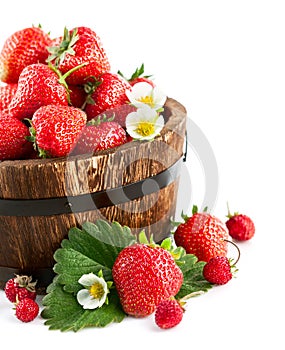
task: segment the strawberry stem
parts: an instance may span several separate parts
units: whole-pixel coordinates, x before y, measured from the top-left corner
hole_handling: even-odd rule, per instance
[[[50,62],[49,61],[48,66],[49,68],[58,75],[59,79],[58,82],[65,87],[67,94],[67,99],[69,104],[71,105],[70,94],[70,90],[67,83],[66,84],[66,79],[69,75],[83,67],[89,63],[86,62],[82,63],[82,64],[72,68],[63,75],[62,74],[56,66],[55,66]]]
[[[229,204],[227,200],[227,208],[228,212],[227,217],[228,218],[230,219],[232,216],[232,214],[230,212]]]
[[[238,212],[234,212],[234,214],[231,214],[229,207],[229,203],[227,201],[227,207],[228,213],[226,217],[230,219],[231,218],[239,214]]]
[[[238,256],[235,262],[230,265],[234,265],[232,266],[236,265],[240,258],[241,252],[240,254],[240,250],[237,244],[236,244],[232,241],[225,239],[223,240],[233,245],[236,249],[238,253]]]

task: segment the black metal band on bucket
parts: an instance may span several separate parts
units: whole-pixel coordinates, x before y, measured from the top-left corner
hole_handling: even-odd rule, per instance
[[[103,190],[98,192],[90,193],[74,196],[69,196],[53,198],[37,199],[0,199],[0,216],[44,216],[75,213],[89,211],[123,203],[140,198],[146,195],[156,192],[172,183],[179,175],[182,161],[182,157],[170,167],[163,171],[155,175],[136,182],[115,188]]]

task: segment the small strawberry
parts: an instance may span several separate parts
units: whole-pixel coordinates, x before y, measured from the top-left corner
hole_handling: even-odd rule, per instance
[[[32,282],[32,277],[30,276],[21,275],[16,275],[16,277],[10,279],[6,282],[4,290],[5,294],[9,301],[13,303],[15,303],[24,299],[27,298],[34,300],[36,299],[36,292],[35,285],[36,287],[36,282]]]
[[[16,92],[9,105],[8,110],[9,115],[19,119],[30,118],[37,109],[42,106],[51,104],[58,105],[68,105],[68,94],[65,86],[60,83],[58,74],[47,65],[39,63],[40,64],[33,64],[28,66],[21,72],[18,83],[18,87]]]
[[[17,84],[6,84],[0,86],[0,113],[2,110],[2,112],[7,114],[8,112],[8,107],[17,90]]]
[[[96,151],[108,149],[116,147],[121,145],[127,142],[127,138],[125,130],[117,123],[112,121],[106,121],[96,125],[86,125],[82,131],[78,139],[74,148],[71,153],[76,154],[95,153]]]
[[[118,74],[122,76],[124,78],[129,82],[131,86],[135,85],[137,83],[141,82],[145,82],[149,83],[152,87],[156,87],[155,86],[154,82],[149,78],[152,76],[148,75],[143,75],[144,73],[144,64],[142,64],[141,67],[136,69],[136,70],[129,79],[125,78],[125,76],[119,71],[118,70]]]
[[[197,207],[193,206],[192,216],[190,217],[182,214],[182,218],[186,221],[183,223],[179,223],[174,234],[174,239],[177,246],[182,246],[188,254],[195,254],[199,260],[207,262],[213,257],[218,256],[226,256],[227,252],[227,246],[228,232],[226,226],[221,220],[210,214],[205,212],[199,213]]]
[[[59,157],[66,156],[69,154],[86,123],[87,119],[85,112],[77,108],[69,106],[64,106],[48,105],[39,108],[34,114],[31,121],[32,126],[30,129],[32,135],[30,141],[35,142],[41,157]]]
[[[209,282],[213,284],[222,285],[228,283],[232,278],[233,277],[232,270],[234,267],[234,265],[231,265],[231,260],[224,256],[217,256],[215,257],[210,259],[205,265],[203,269],[203,275],[205,279]]]
[[[236,265],[239,260],[240,256],[240,250],[238,246],[233,242],[229,240],[227,242],[234,246],[238,253],[237,259],[233,263],[233,259],[229,259],[225,256],[217,256],[210,259],[204,266],[203,271],[203,275],[205,279],[209,282],[213,284],[222,285],[228,283],[232,278],[234,274],[238,271]]]
[[[165,300],[160,303],[157,307],[157,308],[155,312],[155,322],[158,326],[159,327],[163,329],[167,329],[172,328],[179,324],[182,320],[184,312],[184,310],[180,304],[176,299],[168,299],[170,300]]]
[[[106,111],[128,103],[129,101],[126,95],[126,91],[131,89],[131,85],[121,77],[119,75],[111,73],[106,73],[101,75],[99,79],[92,83],[90,82],[84,86],[89,96],[85,109],[87,115],[89,120]]]
[[[21,72],[27,66],[36,63],[44,63],[48,56],[47,46],[51,46],[52,40],[40,27],[33,27],[29,28],[26,28],[16,32],[9,37],[5,42],[0,55],[0,80],[7,83],[17,83]]]
[[[176,295],[180,289],[183,281],[183,275],[170,252],[159,246],[141,243],[137,243],[123,249],[119,254],[113,266],[112,272],[115,285],[123,308],[126,313],[135,317],[144,317],[153,313],[158,305],[164,300],[168,299]]]
[[[29,136],[29,130],[27,126],[21,121],[17,119],[3,114],[0,110],[0,161],[6,160],[10,160],[26,158],[26,155],[29,154],[32,150],[31,144],[27,141],[26,137]]]
[[[251,239],[254,236],[255,232],[255,227],[254,223],[251,218],[246,215],[235,212],[233,215],[230,212],[228,207],[228,220],[226,221],[226,225],[228,229],[229,233],[230,236],[235,239],[239,241],[243,241]]]
[[[64,74],[73,68],[85,63],[86,65],[70,75],[66,80],[68,84],[77,85],[86,83],[91,76],[97,77],[102,74],[110,71],[110,64],[107,57],[99,36],[94,31],[87,27],[82,26],[73,29],[69,31],[65,28],[63,37],[60,44],[56,46],[52,46],[48,48],[50,55],[48,59],[49,62],[53,62],[60,71]]]
[[[38,316],[39,312],[39,305],[33,300],[29,298],[25,298],[17,303],[16,306],[16,317],[21,321],[26,323],[32,321]]]

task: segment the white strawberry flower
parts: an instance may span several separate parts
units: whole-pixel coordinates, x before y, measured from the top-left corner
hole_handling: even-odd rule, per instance
[[[86,288],[81,289],[77,294],[77,300],[79,304],[83,306],[84,309],[95,309],[102,306],[105,302],[108,303],[107,295],[109,292],[108,284],[113,282],[106,282],[103,277],[102,271],[100,271],[98,276],[92,273],[82,275],[78,282]]]
[[[162,111],[167,98],[167,97],[162,91],[146,82],[140,82],[132,86],[132,90],[126,90],[126,94],[131,104],[138,108],[144,107],[146,105],[153,109],[157,111]]]
[[[160,133],[164,125],[164,117],[158,113],[158,112],[147,105],[143,105],[145,106],[137,109],[137,111],[129,113],[126,118],[126,128],[127,132],[133,139],[138,140],[151,140]]]

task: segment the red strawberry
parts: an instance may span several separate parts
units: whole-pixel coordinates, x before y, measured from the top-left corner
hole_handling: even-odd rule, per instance
[[[16,32],[9,37],[5,42],[0,55],[0,80],[7,83],[17,83],[21,72],[28,65],[36,63],[44,63],[48,56],[47,46],[51,46],[52,40],[40,27],[33,27],[29,28],[26,28]]]
[[[2,86],[0,86],[0,111],[4,112],[2,113],[7,113],[9,104],[14,96],[16,92],[17,88],[17,84],[6,84]]]
[[[115,285],[117,289],[122,306],[125,312],[130,315],[137,317],[144,317],[149,315],[154,312],[157,306],[162,301],[176,295],[180,289],[183,279],[183,275],[180,269],[176,264],[174,259],[171,253],[159,246],[153,246],[146,244],[138,243],[131,246],[124,248],[119,254],[113,266],[112,272]]]
[[[125,130],[117,123],[112,121],[101,122],[99,125],[86,125],[77,141],[76,145],[71,154],[76,154],[93,153],[97,151],[116,147],[121,145],[127,142],[127,138]]]
[[[177,300],[175,299],[171,299],[169,300],[165,300],[160,303],[157,307],[156,311],[155,312],[155,322],[159,327],[163,329],[167,329],[172,328],[179,324],[182,320],[184,312],[184,310]]]
[[[89,120],[106,111],[128,103],[129,101],[125,93],[127,89],[128,90],[132,90],[130,84],[117,74],[110,73],[106,73],[101,75],[99,79],[93,83],[85,84],[86,90],[90,97],[86,106],[85,110]]]
[[[63,37],[60,45],[47,48],[51,54],[47,60],[53,62],[64,75],[67,72],[71,69],[84,63],[88,63],[84,67],[71,74],[67,79],[67,83],[75,85],[87,83],[88,77],[93,76],[97,77],[103,73],[110,71],[110,65],[108,59],[101,43],[101,40],[95,32],[89,28],[85,27],[78,27],[69,31],[65,28]]]
[[[17,119],[5,115],[0,112],[0,161],[6,160],[21,159],[26,157],[32,150],[31,144],[26,139],[29,135],[29,129],[24,123]]]
[[[229,231],[229,235],[233,238],[239,241],[243,241],[251,239],[254,236],[255,232],[255,227],[254,223],[251,218],[246,215],[237,213],[231,214],[229,210],[228,211],[228,216],[226,217],[230,218],[226,221],[226,225]]]
[[[84,106],[87,95],[82,85],[73,85],[69,87],[70,104],[74,107],[81,108]]]
[[[129,113],[134,112],[138,109],[134,106],[130,104],[121,104],[123,105],[119,105],[114,108],[104,111],[104,115],[105,115],[107,119],[112,119],[112,121],[114,121],[118,123],[123,127],[126,127],[126,118]]]
[[[17,277],[9,279],[6,283],[4,288],[5,294],[9,301],[16,303],[16,302],[24,299],[27,298],[34,300],[36,299],[36,292],[35,288],[36,282],[32,282],[32,277],[27,276],[23,275],[22,276],[18,275],[15,276]]]
[[[130,84],[132,86],[139,82],[145,82],[149,83],[152,87],[156,87],[155,86],[154,82],[149,78],[152,76],[148,75],[149,76],[144,75],[144,64],[142,64],[141,67],[136,69],[136,70],[129,79],[125,78],[123,74],[119,71],[118,72],[119,76],[120,75],[127,80]]]
[[[68,94],[65,86],[59,83],[59,75],[47,65],[39,63],[30,65],[25,68],[20,75],[18,84],[18,88],[15,95],[11,101],[8,110],[10,116],[20,119],[26,118],[30,118],[39,107],[51,104],[67,106],[68,104]]]
[[[211,283],[214,284],[222,285],[227,283],[232,279],[233,273],[232,275],[232,270],[234,266],[229,263],[231,262],[227,257],[223,256],[217,256],[215,257],[210,259],[205,265],[203,269],[203,275],[206,280]]]
[[[207,262],[213,257],[218,256],[226,256],[227,252],[227,246],[228,232],[226,227],[221,220],[205,212],[199,213],[197,207],[194,205],[191,218],[184,215],[182,216],[186,222],[179,224],[174,234],[174,239],[177,246],[182,246],[188,254],[195,254],[199,260]]]
[[[33,321],[37,316],[39,312],[39,307],[37,303],[33,300],[28,298],[26,298],[17,303],[16,308],[16,317],[21,321],[26,323],[29,322]]]
[[[35,141],[36,145],[40,152],[40,156],[45,157],[58,157],[67,156],[70,152],[86,123],[87,118],[85,112],[77,108],[69,106],[65,106],[48,105],[39,108],[34,114],[32,120],[32,141]]]

